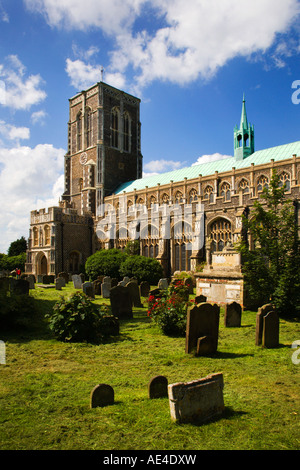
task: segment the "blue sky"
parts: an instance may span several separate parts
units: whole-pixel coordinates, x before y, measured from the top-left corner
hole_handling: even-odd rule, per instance
[[[233,128],[240,120],[243,93],[245,93],[248,119],[255,127],[255,150],[300,140],[300,107],[298,103],[300,84],[300,4],[297,0],[162,0],[38,0],[0,0],[0,196],[1,200],[0,225],[0,252],[6,252],[10,242],[23,235],[28,236],[30,210],[56,205],[63,190],[63,158],[67,145],[68,99],[81,90],[101,80],[101,67],[104,67],[104,81],[141,98],[142,144],[145,174],[172,170],[210,159],[233,154]]]

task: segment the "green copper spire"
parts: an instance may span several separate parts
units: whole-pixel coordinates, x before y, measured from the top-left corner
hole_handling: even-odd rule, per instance
[[[245,158],[254,153],[254,126],[250,126],[252,125],[248,123],[246,109],[245,99],[245,95],[243,95],[242,112],[241,114],[240,127],[235,126],[234,131],[234,156],[237,160],[241,160]]]

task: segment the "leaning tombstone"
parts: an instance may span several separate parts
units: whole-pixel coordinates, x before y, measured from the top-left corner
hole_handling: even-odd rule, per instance
[[[74,288],[77,289],[81,289],[82,287],[82,280],[80,276],[81,275],[75,274],[77,275],[72,275],[72,279]]]
[[[177,383],[168,385],[168,391],[170,411],[172,421],[179,423],[184,423],[201,424],[221,416],[225,408],[224,406],[223,391],[224,386],[222,373],[215,373],[201,379],[185,383]]]
[[[132,303],[130,293],[127,287],[121,286],[116,286],[111,288],[110,295],[110,301],[112,314],[120,319],[125,318],[132,318]]]
[[[166,377],[161,375],[160,375],[153,377],[150,381],[148,385],[148,394],[150,399],[161,398],[168,397],[168,381]]]
[[[236,302],[231,302],[233,303],[225,304],[224,315],[224,326],[227,327],[240,327],[241,325],[241,321],[242,309],[241,305]]]
[[[127,283],[126,287],[128,288],[132,302],[132,306],[140,308],[140,307],[144,307],[143,306],[141,302],[139,289],[137,281],[136,281],[133,280],[128,283]]]
[[[196,349],[197,355],[207,354],[208,345],[210,345],[210,352],[211,354],[217,351],[218,342],[219,322],[220,308],[217,304],[202,303],[189,308],[187,314],[186,339],[185,352],[189,353]],[[198,342],[199,337],[203,341]],[[202,342],[203,349],[200,347]],[[205,341],[204,337],[208,337]]]
[[[266,304],[264,305],[258,309],[256,317],[256,329],[255,344],[258,346],[262,344],[263,323],[263,319],[266,314],[274,310],[274,306],[271,304]]]
[[[83,291],[87,296],[91,298],[95,298],[94,286],[92,282],[84,282],[82,286]]]
[[[165,278],[161,279],[160,279],[158,283],[158,288],[164,290],[168,289],[168,280]]]
[[[275,311],[271,311],[263,317],[263,325],[262,342],[262,346],[266,348],[275,348],[279,346],[279,319],[278,315]]]
[[[90,406],[91,408],[102,407],[115,404],[114,403],[114,391],[112,387],[110,385],[106,384],[99,384],[92,390],[90,398]]]
[[[103,298],[108,298],[110,297],[111,285],[111,279],[107,277],[104,277],[103,281],[101,285],[101,294]]]
[[[62,287],[65,287],[65,279],[63,277],[59,277],[55,279],[55,289],[58,290],[62,290]]]

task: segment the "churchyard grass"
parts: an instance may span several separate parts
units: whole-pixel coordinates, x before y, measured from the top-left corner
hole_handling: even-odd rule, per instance
[[[295,450],[300,448],[300,399],[299,388],[300,364],[293,364],[291,344],[300,338],[300,322],[280,320],[280,347],[271,350],[255,346],[255,312],[243,311],[241,328],[224,328],[224,311],[221,309],[218,351],[213,357],[198,357],[185,353],[185,338],[164,336],[147,316],[146,300],[142,298],[145,308],[133,308],[134,318],[120,322],[120,335],[100,345],[85,343],[64,343],[56,340],[48,329],[44,314],[50,311],[57,300],[75,291],[70,283],[61,291],[37,288],[31,292],[39,311],[36,320],[30,327],[0,333],[6,345],[6,364],[0,364],[0,449],[5,450],[187,450]],[[200,426],[189,424],[180,425],[171,422],[168,398],[148,399],[148,383],[155,375],[165,375],[170,383],[191,381],[221,371],[224,376],[224,393],[225,411],[222,418]],[[107,383],[113,387],[115,394],[115,405],[90,409],[90,392],[98,383]],[[96,303],[110,303],[96,295]]]

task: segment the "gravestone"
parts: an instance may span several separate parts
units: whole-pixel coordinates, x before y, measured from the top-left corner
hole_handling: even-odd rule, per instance
[[[42,278],[42,284],[49,284],[54,283],[54,276],[52,275],[43,275]]]
[[[223,387],[224,389],[223,376],[221,373],[215,373],[201,379],[185,383],[176,383],[168,386],[168,392],[171,417],[172,421],[179,423],[186,423],[201,424],[221,416],[224,410]]]
[[[160,375],[153,377],[150,381],[148,385],[148,394],[150,399],[161,398],[168,397],[168,381],[166,377],[161,375]]]
[[[132,318],[132,303],[130,293],[127,287],[118,285],[112,288],[110,292],[110,298],[111,310],[113,315],[119,318]]]
[[[119,281],[117,285],[120,286],[125,287],[127,283],[123,280],[121,281]]]
[[[81,289],[82,287],[82,280],[80,275],[76,274],[74,275],[72,275],[72,279],[74,288],[77,289]]]
[[[63,277],[59,277],[55,279],[55,289],[58,290],[62,290],[62,287],[65,287],[65,279]]]
[[[65,283],[66,285],[69,281],[69,274],[66,272],[60,272],[58,275],[58,277],[61,277],[65,279]]]
[[[125,283],[125,285],[129,282],[130,282],[131,279],[127,276],[125,276],[122,281],[126,282]]]
[[[241,305],[236,302],[232,302],[232,303],[225,304],[224,321],[225,328],[226,327],[240,327],[241,325],[241,321],[242,309]]]
[[[160,279],[158,283],[158,288],[164,290],[168,289],[168,280],[165,278],[161,279]]]
[[[18,295],[25,295],[29,294],[29,283],[27,280],[23,279],[19,279],[9,278],[9,283],[10,291],[15,294]]]
[[[207,297],[201,294],[202,295],[195,296],[195,303],[196,305],[200,303],[206,303],[207,299]]]
[[[110,385],[106,384],[99,384],[92,390],[90,398],[90,406],[91,408],[102,407],[115,404],[114,403],[114,391],[112,387]]]
[[[43,281],[43,275],[38,274],[37,277],[37,283],[42,283]]]
[[[96,279],[94,282],[93,280],[94,290],[95,295],[101,295],[101,287],[102,281],[100,279]]]
[[[35,276],[32,274],[28,275],[27,275],[25,279],[29,282],[29,289],[35,289]]]
[[[142,281],[140,284],[139,288],[140,290],[140,296],[143,297],[148,297],[149,295],[150,289],[150,285],[148,281]]]
[[[189,353],[196,349],[197,355],[208,354],[212,354],[217,351],[218,340],[219,322],[220,308],[217,304],[213,305],[208,303],[202,303],[189,308],[187,314],[186,339],[185,352]],[[197,342],[200,337],[202,340],[203,351],[201,348],[201,341]],[[202,337],[210,337],[205,340]]]
[[[107,276],[105,276],[101,285],[101,294],[103,298],[108,298],[110,297],[111,285],[111,278]]]
[[[258,309],[256,317],[256,329],[255,344],[258,346],[262,344],[263,323],[263,319],[266,314],[274,310],[274,306],[271,304],[266,304],[264,305]]]
[[[134,280],[130,281],[129,281],[126,286],[129,291],[132,302],[132,306],[137,307],[143,307],[143,306],[141,302],[139,289],[137,281],[132,281]]]
[[[84,282],[82,286],[83,291],[87,296],[91,298],[95,298],[94,286],[92,282]]]
[[[278,315],[275,311],[271,311],[263,317],[263,325],[262,342],[262,346],[268,348],[275,348],[279,346],[279,319]]]

